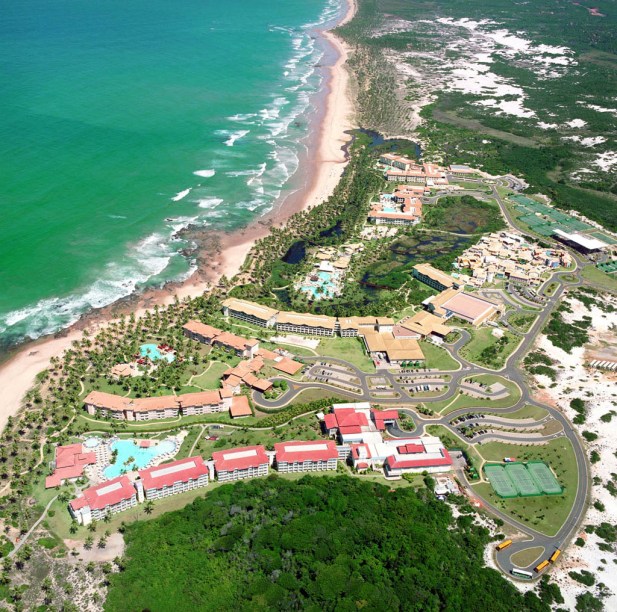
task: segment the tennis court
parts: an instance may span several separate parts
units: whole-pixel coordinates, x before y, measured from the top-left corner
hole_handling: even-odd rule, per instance
[[[601,263],[597,264],[598,269],[606,273],[612,273],[616,271],[617,271],[617,260],[613,260],[605,263]]]
[[[509,198],[514,202],[519,215],[519,220],[529,226],[532,231],[543,236],[551,236],[556,228],[569,233],[585,231],[593,228],[590,225],[555,208],[548,206],[537,201],[522,195],[514,195]]]
[[[599,231],[594,231],[596,232],[590,232],[589,234],[590,236],[600,240],[610,245],[615,244],[617,243],[617,239],[603,232]]]
[[[525,466],[521,463],[510,463],[505,466],[505,471],[519,493],[522,497],[541,495],[542,491]]]
[[[516,497],[520,494],[501,465],[485,465],[484,470],[485,474],[497,495],[503,498],[511,498]]]
[[[554,495],[561,494],[563,490],[549,467],[544,462],[529,462],[526,469],[543,492],[549,495]]]

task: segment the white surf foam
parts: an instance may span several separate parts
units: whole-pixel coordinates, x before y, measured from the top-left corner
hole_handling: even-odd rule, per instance
[[[218,136],[225,137],[224,144],[229,147],[234,147],[235,142],[243,138],[250,133],[250,130],[239,130],[235,131],[227,130],[218,130],[214,133]]]
[[[193,174],[204,178],[209,178],[215,175],[216,173],[217,172],[213,169],[209,169],[205,170],[202,170],[194,171]]]
[[[203,198],[198,201],[198,207],[204,209],[211,209],[215,208],[225,200],[217,197],[212,196],[210,197]]]
[[[184,198],[191,192],[192,188],[189,188],[182,191],[178,192],[175,196],[170,199],[175,202],[182,200]]]

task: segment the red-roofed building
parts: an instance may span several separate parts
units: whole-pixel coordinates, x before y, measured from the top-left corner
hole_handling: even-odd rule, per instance
[[[381,411],[375,410],[371,410],[371,418],[379,431],[385,431],[387,426],[396,424],[399,417],[397,410],[385,410]]]
[[[446,471],[451,468],[453,462],[447,450],[442,447],[438,456],[427,456],[427,453],[420,452],[412,454],[421,455],[415,458],[408,458],[403,455],[410,453],[392,455],[387,458],[384,465],[384,469],[387,476],[394,476],[401,475],[405,473],[421,472],[426,471],[430,473]]]
[[[101,520],[108,514],[113,514],[128,509],[137,505],[137,496],[135,488],[127,476],[125,475],[86,489],[76,498],[69,503],[69,511],[79,524],[87,525],[94,520]]]
[[[294,472],[330,470],[335,470],[337,466],[338,452],[335,442],[331,440],[320,440],[316,441],[300,441],[284,442],[275,444],[276,460],[276,469],[281,473]]]
[[[171,462],[147,469],[138,471],[139,479],[135,484],[141,500],[144,493],[147,500],[154,500],[202,487],[208,485],[208,469],[201,456],[196,456]]]
[[[252,416],[252,412],[247,396],[241,395],[233,398],[229,413],[232,418],[240,418],[245,417]]]
[[[81,443],[77,443],[72,445],[62,446],[57,446],[55,452],[55,461],[54,470],[52,474],[46,478],[45,485],[46,488],[52,488],[60,485],[65,481],[79,478],[83,473],[85,466],[96,463],[96,455],[92,452],[85,453]]]
[[[273,364],[273,368],[283,372],[292,376],[302,369],[303,364],[288,358],[283,358],[283,359]]]
[[[260,445],[254,446],[237,448],[221,451],[215,451],[212,455],[218,480],[223,482],[268,475],[269,460],[264,447]]]
[[[331,413],[324,415],[323,426],[324,430],[327,435],[336,436],[343,442],[361,442],[363,432],[371,430],[375,431],[375,427],[369,419],[370,404],[366,402],[364,403],[333,405]]]

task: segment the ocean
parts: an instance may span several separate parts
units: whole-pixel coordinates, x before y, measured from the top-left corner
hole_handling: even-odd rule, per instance
[[[192,246],[175,234],[191,224],[219,232],[236,230],[272,209],[297,169],[324,74],[319,65],[325,51],[315,31],[336,21],[343,9],[340,0],[233,0],[223,3],[212,0],[123,0],[25,0],[4,4],[0,22],[1,102],[0,150],[0,349],[62,329],[93,308],[106,306],[141,289],[187,278],[194,270],[196,261],[180,252]]]

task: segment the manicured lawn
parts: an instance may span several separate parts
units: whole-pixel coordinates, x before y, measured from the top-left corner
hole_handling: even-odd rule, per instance
[[[430,342],[422,341],[419,344],[426,358],[425,367],[428,369],[434,369],[442,371],[451,371],[460,369],[460,365],[450,354],[446,349],[438,346]]]
[[[447,449],[461,449],[466,451],[468,458],[473,466],[475,466],[479,473],[482,462],[482,458],[477,452],[474,446],[469,444],[453,434],[451,431],[441,425],[429,425],[426,429],[428,434],[439,437]]]
[[[523,419],[532,418],[536,420],[540,420],[545,417],[548,413],[546,410],[540,407],[527,405],[520,409],[514,412],[505,414],[498,414],[498,416],[502,416],[509,419]],[[490,410],[486,413],[490,415]]]
[[[594,266],[587,266],[582,269],[582,277],[590,283],[603,289],[613,292],[617,292],[617,274],[609,275]]]
[[[360,338],[347,337],[343,338],[334,337],[330,338],[322,338],[317,349],[318,355],[346,360],[363,371],[371,373],[376,371],[374,365],[365,352],[364,347]]]
[[[527,567],[539,560],[541,556],[544,552],[545,548],[541,546],[526,549],[512,555],[511,560],[515,565],[522,568]]]
[[[552,468],[564,490],[563,495],[501,499],[494,493],[490,483],[481,483],[473,485],[475,491],[501,510],[538,531],[547,535],[554,535],[564,523],[570,513],[576,494],[578,482],[576,459],[570,442],[566,437],[553,440],[547,444],[539,446],[524,446],[495,442],[477,445],[477,450],[486,461],[502,461],[504,457],[515,457],[519,460],[542,460]]]
[[[467,360],[476,364],[494,369],[499,369],[503,367],[507,358],[517,347],[522,339],[507,331],[503,330],[503,336],[499,339],[492,334],[495,328],[490,327],[486,327],[472,331],[472,339],[460,349],[460,354]]]
[[[220,386],[220,380],[224,372],[231,367],[230,364],[216,361],[212,361],[207,367],[203,373],[198,376],[195,376],[192,380],[192,384],[203,389],[218,389]]]

